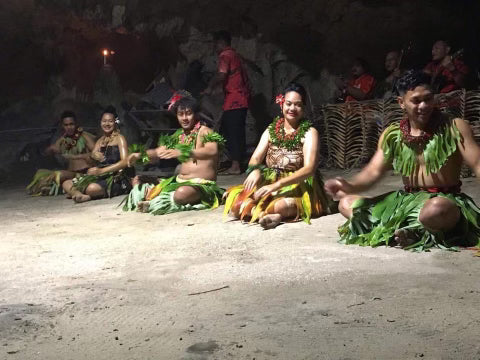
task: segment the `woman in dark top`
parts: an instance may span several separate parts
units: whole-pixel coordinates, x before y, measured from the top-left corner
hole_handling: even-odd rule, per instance
[[[125,169],[127,165],[126,159],[128,154],[126,139],[120,133],[118,129],[117,122],[118,122],[115,108],[110,106],[103,112],[101,120],[101,127],[104,135],[98,139],[92,152],[92,158],[97,161],[97,166],[89,168],[86,175],[63,183],[64,190],[74,201],[78,203],[100,198],[111,197],[127,193],[131,190],[130,174],[126,171],[133,168]]]

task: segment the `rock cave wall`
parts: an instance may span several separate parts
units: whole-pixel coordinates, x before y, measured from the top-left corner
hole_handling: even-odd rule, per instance
[[[310,1],[260,0],[225,1],[207,0],[154,1],[150,0],[3,0],[0,4],[1,55],[0,62],[3,84],[0,88],[0,130],[54,126],[61,111],[70,108],[77,110],[81,123],[96,127],[101,108],[111,103],[121,109],[123,104],[136,105],[154,79],[166,78],[173,88],[183,88],[189,80],[197,93],[215,71],[216,56],[212,52],[211,31],[228,29],[233,35],[233,45],[246,60],[254,94],[248,122],[248,143],[254,144],[259,133],[277,112],[273,99],[285,84],[297,79],[309,88],[312,105],[331,102],[335,96],[334,75],[348,72],[353,57],[360,56],[369,60],[375,75],[382,78],[384,54],[412,42],[412,49],[405,61],[407,66],[421,66],[429,60],[432,42],[440,38],[449,38],[456,48],[465,48],[467,58],[474,63],[478,62],[480,2],[472,0],[457,1],[325,0]],[[0,165],[15,160],[32,135],[27,132],[11,141],[12,148],[1,156]],[[104,47],[115,50],[115,54],[108,59],[115,73],[107,77],[103,71],[101,51]],[[216,119],[220,114],[221,95],[205,100],[205,105]],[[131,140],[137,135],[133,124],[127,122],[125,130]],[[188,78],[187,71],[197,70],[197,76]]]

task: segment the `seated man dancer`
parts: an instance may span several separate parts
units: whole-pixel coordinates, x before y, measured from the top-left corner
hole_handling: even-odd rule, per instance
[[[339,178],[328,180],[325,184],[325,190],[340,200],[339,209],[343,215],[349,219],[339,230],[341,241],[347,244],[358,244],[363,246],[398,245],[407,249],[423,250],[434,246],[442,248],[455,245],[474,246],[479,245],[480,233],[480,210],[470,197],[460,191],[461,183],[459,177],[463,159],[479,177],[480,175],[480,149],[474,140],[471,128],[465,120],[449,116],[436,110],[428,79],[423,72],[408,71],[399,80],[397,84],[400,95],[397,100],[406,114],[400,124],[392,124],[381,135],[377,151],[365,168],[350,181]],[[405,189],[370,198],[352,195],[370,189],[390,168],[402,175]]]
[[[182,163],[179,175],[162,180],[157,185],[149,184],[139,184],[139,177],[134,180],[135,185],[126,199],[123,209],[127,211],[136,209],[141,212],[147,212],[158,215],[187,210],[197,210],[209,208],[215,208],[219,205],[224,191],[217,186],[215,182],[217,174],[219,147],[223,146],[225,140],[218,134],[200,123],[196,115],[199,110],[199,105],[193,97],[184,97],[174,96],[169,107],[176,115],[181,128],[170,136],[162,136],[156,149],[147,150],[146,154],[136,153],[129,154],[128,162],[129,166],[142,157],[148,156],[149,160],[167,159],[176,158]]]
[[[64,133],[56,142],[48,147],[45,151],[45,155],[51,155],[58,154],[65,158],[68,162],[68,166],[66,170],[56,170],[39,169],[34,176],[33,180],[27,187],[27,191],[32,195],[57,195],[61,188],[61,184],[65,181],[73,178],[78,174],[84,174],[91,165],[90,154],[95,144],[93,135],[83,131],[81,127],[77,127],[75,114],[71,111],[64,111],[61,116],[61,123]]]

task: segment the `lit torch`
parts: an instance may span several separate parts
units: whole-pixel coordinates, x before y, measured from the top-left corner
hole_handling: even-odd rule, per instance
[[[101,51],[103,52],[102,53],[104,62],[104,66],[108,65],[107,64],[107,56],[115,54],[116,53],[112,50],[105,49]]]

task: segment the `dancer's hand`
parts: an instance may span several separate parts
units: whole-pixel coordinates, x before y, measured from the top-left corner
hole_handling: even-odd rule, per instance
[[[99,162],[101,162],[105,160],[105,157],[103,153],[98,151],[95,151],[91,153],[91,158]]]
[[[87,170],[87,174],[90,175],[96,175],[96,176],[101,174],[102,172],[100,168],[96,167],[92,167]]]
[[[262,174],[260,170],[258,169],[254,170],[247,176],[247,177],[244,182],[244,184],[245,190],[250,191],[259,183],[262,177]]]
[[[160,158],[160,159],[164,158],[162,156],[166,153],[169,149],[168,150],[165,146],[161,146],[159,147],[154,150],[155,152],[156,157]]]
[[[157,156],[161,159],[168,159],[177,158],[181,156],[181,154],[180,150],[176,149],[169,149],[164,151],[159,154],[157,151]]]
[[[276,184],[271,184],[262,187],[255,192],[254,195],[254,199],[257,201],[262,198],[266,196],[270,195],[274,192],[278,190],[278,186],[274,185]]]
[[[351,193],[352,187],[346,180],[341,177],[337,177],[334,179],[330,179],[325,182],[324,187],[325,191],[330,195],[331,195],[334,200],[339,200],[347,194]]]
[[[140,159],[141,155],[140,153],[133,153],[129,155],[127,159],[127,166],[130,167],[131,167]]]

